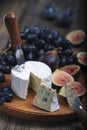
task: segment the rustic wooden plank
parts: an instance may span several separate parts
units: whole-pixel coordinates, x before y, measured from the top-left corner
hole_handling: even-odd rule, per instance
[[[0,112],[0,129],[3,130],[58,130],[62,129],[63,130],[68,130],[66,129],[71,130],[84,130],[84,129],[80,122],[76,121],[69,122],[65,123],[64,122],[60,123],[56,123],[52,124],[51,122],[51,124],[44,122],[45,123],[34,122],[30,122],[26,120],[27,121],[20,119],[16,118],[3,113],[4,112]]]
[[[14,98],[12,102],[10,103],[5,103],[4,105],[0,106],[0,110],[1,110],[7,113],[20,118],[36,122],[37,121],[42,122],[46,121],[47,122],[57,122],[66,121],[66,122],[68,121],[77,119],[76,116],[75,112],[70,109],[67,104],[66,100],[62,97],[58,95],[58,99],[60,106],[60,110],[53,112],[47,112],[38,108],[37,108],[31,104],[33,104],[33,101],[35,94],[30,88],[28,94],[28,95],[26,99],[27,100],[22,100],[16,96],[14,94]],[[0,85],[7,86],[5,85],[10,86],[11,82],[11,78],[10,75],[5,75],[6,81],[4,83],[0,84]],[[85,84],[85,80],[83,79],[83,75],[81,75],[79,80]],[[84,103],[83,104],[85,108],[86,106],[86,101],[87,103],[86,99]],[[85,96],[81,99],[85,99],[86,98]]]

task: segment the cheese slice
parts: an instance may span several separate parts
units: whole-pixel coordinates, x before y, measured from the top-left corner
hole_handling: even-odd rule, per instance
[[[39,87],[38,91],[35,96],[33,101],[33,105],[37,107],[45,110],[48,111],[52,112],[55,111],[59,110],[60,106],[59,108],[58,98],[57,95],[56,90],[53,89],[42,83]]]
[[[37,92],[38,88],[40,84],[40,83],[44,83],[49,86],[51,87],[52,81],[51,83],[52,79],[51,81],[52,77],[52,72],[49,66],[41,62],[35,61],[27,61],[29,62],[25,62],[24,67],[23,65],[19,66],[18,65],[13,68],[12,67],[11,74],[11,87],[15,94],[19,97],[23,99],[27,99],[26,98],[28,94],[28,91],[30,87],[36,92]]]

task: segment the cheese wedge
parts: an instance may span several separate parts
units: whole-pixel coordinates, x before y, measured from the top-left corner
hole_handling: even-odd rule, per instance
[[[41,109],[52,112],[55,111],[59,110],[60,109],[58,101],[58,99],[57,95],[56,90],[53,89],[42,83],[39,88],[38,91],[35,96],[33,101],[33,105]]]
[[[47,85],[51,87],[52,81],[51,83],[52,79],[51,81],[52,76],[52,72],[49,66],[41,62],[35,61],[27,61],[29,62],[25,62],[24,67],[23,65],[19,66],[18,65],[13,68],[12,67],[11,74],[11,87],[13,91],[16,95],[22,99],[26,99],[27,95],[28,95],[28,91],[30,87],[36,92],[37,92],[38,88],[41,83],[45,83]]]

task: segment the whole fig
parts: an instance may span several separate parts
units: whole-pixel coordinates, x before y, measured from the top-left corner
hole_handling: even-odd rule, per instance
[[[43,55],[39,58],[39,61],[46,63],[51,69],[53,71],[58,68],[58,67],[60,60],[58,54],[56,50],[50,50],[52,51],[48,51]]]

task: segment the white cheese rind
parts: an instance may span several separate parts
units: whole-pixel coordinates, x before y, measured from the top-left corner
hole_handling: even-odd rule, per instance
[[[35,96],[33,101],[33,105],[44,110],[49,111],[51,112],[56,111],[60,109],[58,101],[58,99],[57,95],[56,90],[54,90],[51,88],[50,88],[44,84],[41,84],[39,87],[38,91]]]
[[[16,66],[11,70],[11,87],[15,94],[19,97],[23,99],[27,99],[26,98],[28,92],[28,88],[31,87],[36,93],[38,89],[38,85],[39,87],[40,83],[44,83],[50,87],[51,87],[52,83],[52,72],[49,66],[41,62],[33,61],[28,61],[27,63],[26,61],[23,68],[23,65],[19,66],[20,67]],[[31,80],[32,75],[33,75],[33,79],[34,81],[31,83],[30,79]],[[32,84],[31,86],[30,83]]]

